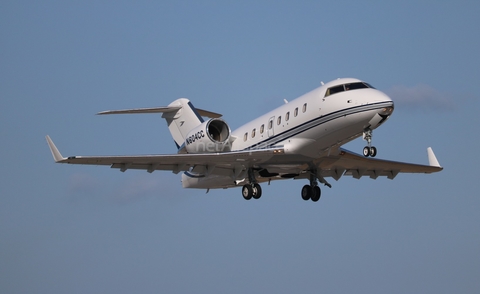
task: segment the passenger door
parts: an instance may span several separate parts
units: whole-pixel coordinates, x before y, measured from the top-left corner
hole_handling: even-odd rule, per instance
[[[267,125],[267,131],[268,137],[270,137],[274,135],[274,122],[275,116],[274,116],[270,118]]]

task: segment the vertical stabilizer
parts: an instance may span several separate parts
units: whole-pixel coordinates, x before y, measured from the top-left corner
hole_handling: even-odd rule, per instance
[[[180,107],[177,111],[173,112],[163,112],[162,117],[166,119],[169,129],[178,149],[183,145],[188,132],[199,125],[205,121],[203,119],[189,100],[185,98],[180,98],[171,103],[168,107]]]

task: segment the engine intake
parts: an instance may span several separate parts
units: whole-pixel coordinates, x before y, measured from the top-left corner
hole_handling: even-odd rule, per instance
[[[226,122],[218,118],[213,118],[203,123],[190,131],[185,139],[185,146],[187,153],[215,153],[229,151],[231,150],[230,129]]]

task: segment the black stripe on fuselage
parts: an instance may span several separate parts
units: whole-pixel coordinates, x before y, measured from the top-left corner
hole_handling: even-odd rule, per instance
[[[332,112],[328,114],[321,116],[315,118],[309,121],[303,123],[297,126],[261,141],[241,150],[248,150],[268,148],[280,142],[290,138],[298,135],[304,132],[328,122],[344,116],[350,115],[362,112],[369,111],[382,108],[387,106],[391,106],[392,102],[388,101],[371,104],[358,106],[357,106]]]

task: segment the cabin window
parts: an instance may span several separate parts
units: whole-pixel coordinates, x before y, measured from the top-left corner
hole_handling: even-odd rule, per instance
[[[260,128],[260,134],[263,134],[264,130],[264,124],[262,124]]]
[[[295,108],[294,113],[294,117],[297,117],[298,113],[298,108],[299,107]]]
[[[291,113],[287,112],[285,116],[285,121],[288,121],[289,119],[289,114]]]
[[[269,121],[268,125],[268,129],[272,129],[273,125],[273,119]]]
[[[244,134],[244,141],[247,141],[248,136],[248,132]]]
[[[307,104],[306,102],[303,106],[302,111],[304,114],[306,112],[307,108]]]
[[[256,129],[254,128],[252,131],[251,137],[254,138],[256,133]]]
[[[281,117],[280,115],[277,119],[277,125],[280,125],[281,123]]]

